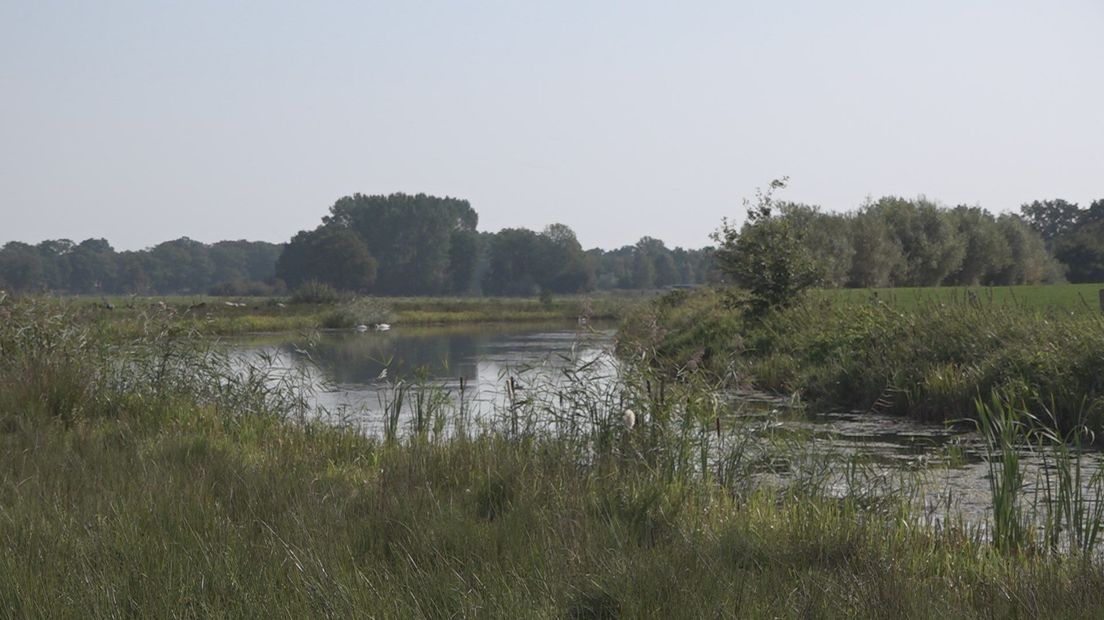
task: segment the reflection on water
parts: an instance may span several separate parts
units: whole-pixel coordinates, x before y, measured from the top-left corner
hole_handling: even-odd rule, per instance
[[[607,365],[614,362],[610,350],[615,332],[612,325],[579,326],[573,323],[499,324],[397,328],[384,332],[322,332],[310,335],[283,334],[256,336],[233,342],[236,350],[248,357],[274,356],[291,370],[311,378],[314,405],[358,423],[370,430],[378,427],[392,382],[425,380],[444,389],[455,402],[462,397],[469,411],[488,412],[502,400],[506,378],[520,374],[554,380],[557,369],[601,357]]]
[[[314,389],[313,404],[362,427],[369,433],[381,434],[384,406],[393,382],[422,380],[445,389],[454,404],[477,416],[504,408],[506,379],[519,376],[553,383],[562,379],[561,369],[596,359],[610,370],[596,375],[614,381],[617,363],[610,352],[615,329],[609,324],[585,329],[571,323],[526,325],[509,324],[444,327],[397,328],[387,332],[325,332],[307,337],[286,334],[253,337],[236,341],[232,346],[247,358],[259,359],[274,356],[290,371],[306,376]],[[805,468],[824,468],[824,492],[842,495],[865,492],[861,485],[885,484],[888,489],[917,484],[916,497],[932,519],[962,518],[969,523],[984,523],[989,509],[988,468],[984,460],[985,447],[979,436],[968,428],[925,424],[899,417],[863,412],[787,413],[787,401],[767,395],[748,393],[731,395],[729,424],[754,435],[760,446],[785,444],[785,450],[763,449],[762,475],[794,479]],[[1029,505],[1045,465],[1041,454],[1025,451],[1021,458],[1024,472],[1023,496]],[[1097,451],[1082,457],[1087,477],[1101,470],[1101,455]],[[862,468],[863,476],[854,476],[855,466]]]

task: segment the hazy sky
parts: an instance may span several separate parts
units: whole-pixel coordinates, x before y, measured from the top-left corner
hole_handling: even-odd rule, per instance
[[[790,175],[792,185],[781,196],[837,210],[852,208],[869,196],[924,194],[948,204],[969,203],[1004,212],[1032,199],[1060,196],[1084,203],[1104,196],[1104,0],[1027,0],[627,2],[228,2],[65,2],[0,0],[0,241],[106,237],[119,249],[135,249],[184,235],[204,241],[238,238],[284,241],[298,230],[315,226],[336,198],[353,193],[424,192],[470,199],[484,230],[562,222],[574,227],[584,246],[619,246],[651,234],[673,245],[702,246],[724,216],[742,215],[741,199],[779,175]]]

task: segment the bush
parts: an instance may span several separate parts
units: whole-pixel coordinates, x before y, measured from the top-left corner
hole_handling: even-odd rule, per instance
[[[747,203],[747,219],[739,230],[726,220],[714,237],[720,244],[715,256],[720,269],[731,280],[748,291],[751,311],[760,315],[771,309],[792,305],[805,290],[816,284],[819,279],[819,269],[805,242],[803,231],[796,227],[793,221],[778,210],[772,197],[772,191],[786,187],[785,179],[773,181],[766,192],[758,192],[755,204]]]
[[[293,303],[301,303],[332,304],[337,302],[341,299],[341,295],[330,285],[315,280],[311,280],[304,283],[295,289],[290,300]]]
[[[323,320],[323,327],[333,329],[354,327],[360,325],[377,325],[383,323],[388,323],[392,321],[393,315],[390,308],[375,300],[361,297],[342,304],[329,313]]]

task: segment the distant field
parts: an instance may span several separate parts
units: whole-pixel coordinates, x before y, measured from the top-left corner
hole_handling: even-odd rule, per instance
[[[944,287],[824,290],[816,293],[830,299],[860,302],[869,300],[876,295],[880,300],[905,307],[913,307],[926,302],[961,303],[969,300],[971,292],[979,302],[1003,305],[1015,305],[1033,308],[1060,308],[1072,311],[1100,311],[1099,291],[1104,288],[1104,283],[1084,284],[1034,285],[987,287]]]
[[[546,302],[533,298],[458,297],[378,297],[362,298],[378,309],[373,318],[339,317],[348,300],[331,303],[293,303],[285,298],[269,297],[156,296],[152,297],[115,296],[74,298],[84,320],[101,323],[120,335],[129,336],[144,331],[148,318],[168,314],[179,324],[195,327],[212,334],[230,334],[286,331],[327,327],[350,327],[354,324],[384,322],[400,325],[439,325],[473,323],[574,320],[583,315],[595,320],[618,320],[634,306],[651,297],[643,294],[600,294],[558,296]]]

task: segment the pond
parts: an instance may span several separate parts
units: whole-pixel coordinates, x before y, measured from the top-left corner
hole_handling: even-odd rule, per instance
[[[374,432],[380,429],[395,382],[422,383],[443,389],[456,406],[462,401],[469,412],[487,415],[503,404],[507,380],[519,376],[556,382],[558,371],[594,360],[609,371],[603,375],[613,377],[616,363],[612,353],[615,324],[598,323],[587,325],[565,322],[531,324],[515,323],[396,328],[386,331],[325,331],[308,335],[286,334],[256,335],[231,342],[237,352],[255,361],[266,357],[307,379],[314,405]]]
[[[233,341],[232,347],[247,358],[273,360],[287,372],[301,374],[312,389],[312,404],[374,434],[383,434],[386,407],[397,381],[441,387],[455,408],[461,406],[478,418],[505,407],[507,382],[513,377],[556,383],[564,369],[590,363],[601,369],[591,375],[597,381],[616,381],[618,363],[612,353],[616,325],[608,324],[541,323],[537,324],[491,324],[436,327],[400,327],[384,332],[330,331],[308,335],[284,334],[254,336]],[[822,479],[826,493],[840,494],[862,492],[856,485],[916,486],[913,491],[931,521],[961,520],[975,524],[985,522],[990,503],[986,448],[979,435],[967,426],[947,426],[870,412],[792,410],[787,399],[756,393],[726,394],[729,424],[749,429],[759,443],[788,444],[789,449],[772,452],[763,476],[791,477],[803,469],[832,468]],[[1028,499],[1041,490],[1040,474],[1049,471],[1041,454],[1025,449],[1021,455],[1024,474],[1023,496]],[[1102,470],[1100,453],[1093,451],[1082,458],[1086,479]],[[856,466],[862,470],[861,478],[854,477]]]

